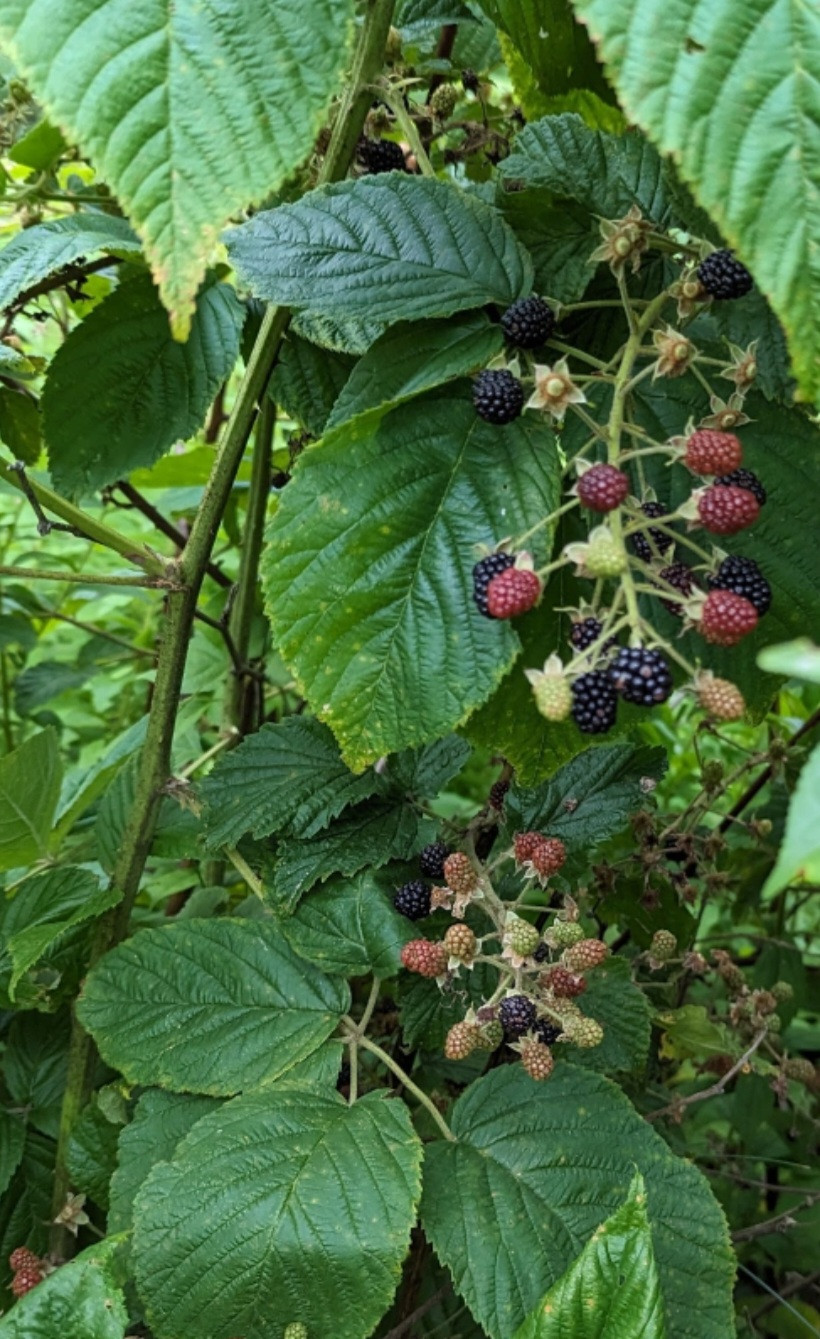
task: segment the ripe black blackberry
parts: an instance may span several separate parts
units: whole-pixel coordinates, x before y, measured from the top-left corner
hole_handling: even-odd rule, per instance
[[[473,568],[473,590],[475,602],[480,612],[486,617],[490,618],[487,596],[489,584],[493,578],[515,564],[515,556],[505,553],[494,553],[480,560]]]
[[[533,1027],[536,1021],[537,1014],[535,1004],[529,999],[521,994],[507,997],[500,1002],[498,1015],[507,1039],[514,1039],[523,1035]]]
[[[677,561],[663,568],[658,574],[661,579],[685,596],[689,596],[695,588],[696,584],[694,574],[687,564]],[[672,614],[678,617],[683,617],[683,610],[681,604],[671,599],[661,597],[661,604]]]
[[[663,702],[670,696],[673,686],[672,674],[663,656],[657,650],[640,647],[624,647],[619,652],[609,671],[612,682],[619,694],[627,701],[637,705],[648,706]]]
[[[605,733],[614,726],[617,714],[617,692],[607,672],[599,670],[593,670],[578,677],[572,685],[572,715],[578,728],[584,733],[594,734]]]
[[[364,138],[360,143],[358,150],[358,159],[368,174],[379,174],[392,171],[406,171],[406,164],[404,151],[398,143],[384,139],[374,139]]]
[[[419,920],[431,913],[431,891],[429,885],[421,880],[415,880],[407,883],[397,890],[393,900],[395,909],[401,914],[413,921]]]
[[[445,843],[439,840],[426,846],[419,855],[419,867],[421,874],[430,879],[440,880],[444,878],[443,862],[451,852],[451,848]]]
[[[595,642],[601,634],[603,627],[602,623],[594,616],[588,616],[582,619],[573,621],[570,630],[570,642],[575,649],[580,651],[585,650]],[[599,650],[602,655],[618,644],[615,637],[606,640]]]
[[[478,374],[473,383],[473,400],[476,411],[481,418],[488,422],[498,425],[508,424],[520,416],[524,405],[524,393],[522,383],[507,369],[486,369]]]
[[[674,538],[657,527],[650,527],[647,532],[636,533],[630,537],[633,550],[642,561],[649,562],[659,554],[662,555],[670,549],[674,542]],[[656,501],[647,501],[641,505],[641,510],[648,519],[658,519],[668,514],[668,509],[662,504]]]
[[[509,780],[498,780],[492,784],[489,796],[489,803],[492,808],[500,812],[503,808],[505,798],[510,788],[510,784]]]
[[[519,347],[529,349],[539,347],[549,339],[554,331],[556,323],[553,311],[543,299],[535,295],[520,299],[507,308],[502,317],[501,322],[503,333],[510,342]]]
[[[708,589],[726,589],[745,598],[753,604],[759,615],[765,614],[770,608],[772,597],[771,587],[756,562],[751,558],[738,555],[730,555],[721,562],[715,574],[708,577]]]
[[[539,1041],[548,1046],[553,1044],[561,1034],[562,1028],[545,1018],[537,1021],[534,1030]]]
[[[535,949],[532,955],[533,959],[536,963],[540,963],[546,961],[550,954],[550,949],[548,944],[542,940]]]
[[[736,299],[745,295],[753,289],[753,278],[747,269],[738,261],[730,250],[722,249],[714,252],[705,258],[698,268],[697,275],[704,289],[716,300]]]
[[[762,483],[753,471],[745,468],[740,468],[732,472],[714,479],[716,485],[741,487],[753,494],[761,507],[767,502],[767,493]]]

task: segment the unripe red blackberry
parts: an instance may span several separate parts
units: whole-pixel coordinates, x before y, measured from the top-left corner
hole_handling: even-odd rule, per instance
[[[532,1079],[539,1081],[543,1081],[550,1077],[554,1067],[554,1060],[550,1049],[540,1041],[534,1038],[525,1038],[519,1045],[519,1050],[522,1066]]]
[[[498,812],[502,811],[504,806],[504,802],[510,786],[510,782],[506,780],[498,780],[492,784],[489,796],[489,805]]]
[[[683,462],[696,473],[704,475],[723,475],[738,468],[741,464],[743,452],[741,442],[736,435],[706,428],[694,431],[687,439]]]
[[[736,533],[751,525],[757,520],[759,513],[759,504],[752,492],[742,487],[723,485],[716,481],[713,485],[702,490],[698,498],[697,507],[698,518],[705,529],[711,533],[728,535]]]
[[[566,849],[564,844],[559,838],[543,838],[534,848],[530,857],[530,862],[535,873],[544,881],[559,871],[566,861]]]
[[[616,467],[605,463],[600,463],[592,466],[579,476],[575,489],[582,506],[599,513],[606,513],[619,507],[629,493],[629,477]]]
[[[417,939],[409,942],[403,946],[401,953],[401,962],[406,969],[414,973],[430,979],[442,976],[447,972],[449,956],[444,944],[423,939]]]
[[[698,630],[709,643],[724,646],[732,646],[754,630],[758,621],[758,615],[753,603],[730,591],[720,590],[711,590],[707,596],[702,607],[698,624]]]
[[[444,876],[447,886],[456,894],[468,895],[474,891],[478,884],[478,875],[468,856],[461,852],[454,852],[445,859],[443,867]]]
[[[515,562],[515,555],[500,552],[491,554],[477,562],[473,569],[473,594],[475,602],[480,612],[486,617],[490,617],[487,601],[488,588],[493,577],[513,566]]]
[[[502,1000],[499,1006],[499,1020],[508,1039],[521,1037],[535,1025],[537,1015],[536,1006],[530,999],[522,995],[511,995]]]
[[[464,1021],[451,1026],[445,1041],[444,1053],[446,1058],[452,1060],[461,1060],[466,1058],[480,1045],[480,1028],[476,1023]]]
[[[542,592],[542,583],[534,571],[525,567],[514,566],[508,568],[490,580],[487,590],[487,613],[492,618],[502,620],[517,617],[529,611],[538,603]]]
[[[530,860],[537,845],[544,840],[543,835],[537,832],[528,831],[516,833],[513,840],[513,850],[516,863],[522,864]]]
[[[9,1265],[12,1271],[14,1272],[27,1268],[35,1268],[39,1270],[41,1266],[41,1259],[32,1251],[27,1247],[23,1246],[15,1249],[9,1256]]]
[[[539,984],[557,998],[562,999],[573,999],[583,994],[588,986],[584,977],[564,966],[557,965],[544,972],[539,979]]]
[[[468,964],[472,962],[477,950],[477,942],[475,934],[472,929],[463,922],[459,922],[450,926],[444,936],[443,945],[449,957]]]
[[[504,335],[512,343],[519,347],[528,349],[537,348],[546,342],[554,332],[556,322],[552,309],[538,295],[520,299],[507,308],[502,317],[501,324]]]
[[[609,950],[606,944],[599,940],[593,939],[584,939],[566,949],[563,954],[563,962],[570,972],[579,973],[588,971],[598,966],[608,958]]]

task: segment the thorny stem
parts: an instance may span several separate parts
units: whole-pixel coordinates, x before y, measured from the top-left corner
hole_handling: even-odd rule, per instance
[[[401,1083],[425,1108],[434,1120],[444,1137],[451,1142],[455,1142],[455,1138],[443,1117],[427,1094],[415,1084],[398,1063],[384,1050],[365,1036],[357,1036],[357,1044],[374,1055],[398,1078]]]
[[[270,308],[265,314],[178,568],[184,588],[169,594],[146,738],[141,752],[129,821],[123,834],[111,884],[121,893],[121,903],[98,921],[89,954],[89,968],[126,934],[148,854],[164,787],[170,771],[170,754],[184,669],[199,591],[237,471],[289,320],[288,309]],[[342,96],[319,180],[321,184],[344,178],[349,168],[371,100],[369,87],[381,68],[396,0],[369,0],[353,60],[350,79]],[[70,1134],[91,1090],[96,1052],[91,1039],[75,1017],[69,1049],[67,1081],[61,1113],[54,1181],[53,1206],[55,1217],[63,1207],[70,1182],[67,1155]],[[77,516],[89,535],[160,576],[165,573],[166,565],[145,549],[134,554],[134,545],[106,527],[88,525],[86,516],[50,490],[36,484],[41,502],[73,525]],[[70,1255],[76,1244],[64,1229],[53,1229],[52,1247],[57,1254]],[[14,472],[0,462],[0,477],[19,488]]]
[[[133,576],[95,575],[86,573],[3,565],[0,569],[0,578],[18,579],[23,581],[40,580],[92,586],[99,585],[166,590],[175,588],[172,579]]]
[[[547,347],[582,361],[599,370],[604,370],[608,367],[605,362],[584,351],[577,348],[562,341],[551,338],[547,341]]]
[[[750,1046],[728,1071],[715,1083],[707,1088],[678,1099],[666,1106],[646,1114],[645,1119],[650,1122],[657,1120],[666,1115],[673,1115],[677,1119],[686,1107],[722,1093],[734,1077],[746,1068],[751,1058],[767,1036],[766,1030],[761,1030],[756,1035]]]

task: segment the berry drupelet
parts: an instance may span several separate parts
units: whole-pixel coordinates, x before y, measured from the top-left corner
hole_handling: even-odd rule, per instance
[[[507,425],[519,417],[524,407],[524,391],[521,383],[508,369],[487,369],[478,374],[473,383],[473,401],[477,414],[486,421],[496,425]]]
[[[577,726],[583,733],[594,734],[605,733],[614,726],[617,714],[617,693],[609,676],[605,671],[593,670],[578,677],[572,685],[573,704],[572,715]]]
[[[395,909],[401,914],[413,921],[421,919],[430,914],[431,906],[431,890],[429,885],[421,880],[415,880],[407,883],[397,890],[393,900]]]
[[[730,555],[721,562],[715,574],[707,578],[708,589],[721,589],[731,591],[752,603],[760,616],[764,615],[770,608],[772,597],[771,587],[755,561],[751,558],[738,555]]]
[[[753,278],[747,269],[738,261],[730,250],[722,249],[713,252],[702,261],[697,270],[697,276],[702,286],[711,297],[717,300],[727,300],[739,298],[750,292],[753,287]]]
[[[539,347],[552,336],[556,323],[552,309],[538,295],[520,299],[507,308],[502,317],[501,324],[504,335],[514,345],[527,349]]]
[[[672,692],[673,684],[672,674],[666,661],[658,650],[640,647],[625,647],[620,650],[609,671],[613,685],[625,701],[642,706],[649,706],[666,701]]]

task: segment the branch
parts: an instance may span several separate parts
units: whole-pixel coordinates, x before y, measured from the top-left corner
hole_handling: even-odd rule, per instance
[[[31,301],[38,297],[55,290],[73,284],[82,284],[89,276],[115,265],[122,263],[117,257],[107,255],[86,265],[70,264],[54,274],[23,291],[14,302],[10,309],[11,314],[17,313]]]
[[[34,580],[52,581],[93,586],[97,585],[131,587],[163,590],[167,591],[178,588],[171,579],[131,576],[122,576],[87,573],[4,565],[0,567],[0,578],[19,579],[23,581]]]
[[[148,519],[160,532],[173,541],[180,550],[185,547],[186,535],[168,519],[163,515],[127,481],[120,481],[115,486],[127,499],[132,506]],[[205,573],[223,588],[229,588],[232,584],[230,578],[217,566],[209,560]]]
[[[769,781],[774,773],[774,764],[770,762],[765,769],[738,799],[721,823],[718,830],[722,833],[726,831]],[[787,741],[786,747],[790,748],[802,738],[820,724],[820,709],[817,709]]]
[[[722,1093],[732,1079],[744,1069],[767,1035],[765,1030],[758,1033],[749,1047],[725,1075],[714,1084],[707,1088],[678,1099],[666,1106],[646,1115],[645,1119],[650,1122],[657,1120],[666,1115],[671,1115],[678,1121],[684,1109],[691,1105]]]
[[[808,1194],[802,1204],[794,1205],[774,1217],[749,1227],[738,1230],[732,1234],[732,1240],[735,1244],[756,1239],[774,1232],[785,1232],[797,1225],[794,1215],[804,1209],[812,1208],[815,1203],[820,1202],[820,1192]]]
[[[400,1339],[421,1319],[450,1293],[451,1285],[449,1281],[385,1335],[383,1339]]]

